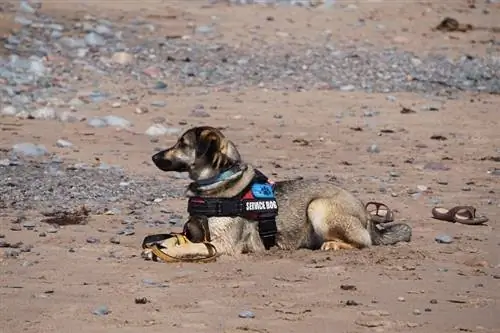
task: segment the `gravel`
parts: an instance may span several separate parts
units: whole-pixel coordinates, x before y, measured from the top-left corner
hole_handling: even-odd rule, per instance
[[[21,211],[32,210],[48,211],[53,210],[71,210],[85,205],[94,213],[103,213],[114,207],[124,206],[139,213],[160,199],[179,197],[183,195],[182,189],[171,187],[155,178],[147,178],[135,179],[128,176],[119,168],[105,165],[93,167],[81,164],[77,165],[64,164],[57,160],[41,161],[8,159],[12,162],[7,166],[0,166],[0,208],[10,208]],[[128,228],[126,234],[131,233]]]
[[[86,16],[75,22],[58,22],[53,18],[37,13],[36,8],[31,10],[18,10],[17,21],[24,23],[24,28],[6,37],[3,42],[10,54],[0,56],[0,83],[0,101],[5,103],[2,114],[9,115],[15,113],[25,117],[55,118],[56,114],[52,107],[40,108],[40,104],[49,103],[54,95],[62,100],[61,105],[75,101],[75,92],[90,88],[84,84],[107,79],[119,87],[125,82],[134,82],[157,92],[170,90],[163,79],[178,87],[193,87],[235,90],[255,86],[278,90],[294,90],[331,89],[349,92],[359,90],[370,92],[424,92],[430,94],[462,90],[500,93],[500,59],[492,55],[477,58],[467,55],[454,59],[436,55],[419,57],[412,53],[393,49],[378,50],[374,47],[346,46],[327,41],[321,46],[294,45],[292,41],[285,45],[260,45],[251,49],[237,48],[207,40],[200,42],[184,39],[149,36],[141,38],[140,32],[154,31],[154,25],[140,18],[119,24]],[[86,102],[97,103],[107,100],[111,97],[108,93],[94,89],[83,97]],[[194,33],[211,34],[216,33],[217,25],[196,28]],[[207,117],[208,113],[202,110],[194,116]],[[96,127],[105,126],[104,122],[95,120]],[[120,126],[127,126],[126,120],[121,120]],[[24,2],[21,7],[30,6]]]

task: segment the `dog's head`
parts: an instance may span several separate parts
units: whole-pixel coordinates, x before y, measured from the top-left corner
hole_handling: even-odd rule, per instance
[[[154,163],[161,171],[167,171],[188,172],[191,179],[196,181],[207,179],[218,175],[223,171],[241,162],[240,154],[237,150],[235,145],[229,140],[217,129],[209,126],[201,126],[192,128],[183,133],[177,141],[172,147],[154,154],[152,157]]]

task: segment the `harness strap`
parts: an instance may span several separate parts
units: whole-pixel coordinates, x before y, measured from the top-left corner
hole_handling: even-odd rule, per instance
[[[262,197],[256,198],[253,191],[253,186],[256,184],[264,185],[269,183],[267,177],[258,170],[255,170],[255,176],[253,180],[245,190],[240,195],[230,198],[218,198],[190,197],[188,201],[188,213],[191,215],[203,215],[209,217],[235,217],[239,216],[250,220],[254,220],[258,222],[259,235],[266,249],[270,248],[276,244],[276,236],[277,232],[276,219],[278,212],[278,207],[273,191],[268,184],[266,189],[268,192]]]

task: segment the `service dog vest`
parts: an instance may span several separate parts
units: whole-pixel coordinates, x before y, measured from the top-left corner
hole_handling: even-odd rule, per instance
[[[270,248],[276,244],[276,236],[277,232],[276,219],[278,212],[278,205],[275,197],[274,186],[265,175],[256,169],[254,178],[247,188],[240,195],[230,198],[190,197],[188,203],[188,212],[192,215],[203,215],[209,217],[242,217],[249,220],[253,220],[258,222],[259,234],[266,249]]]

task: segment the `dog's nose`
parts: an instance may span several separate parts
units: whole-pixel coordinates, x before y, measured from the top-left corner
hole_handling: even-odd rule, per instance
[[[155,154],[152,157],[152,161],[156,164],[157,164],[163,160],[163,153],[161,152],[159,152]]]

